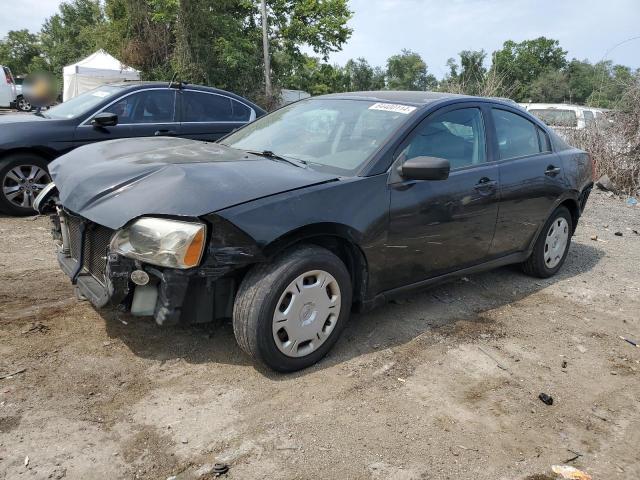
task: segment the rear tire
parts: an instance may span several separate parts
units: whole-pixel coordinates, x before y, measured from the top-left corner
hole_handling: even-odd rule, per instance
[[[352,295],[352,288],[350,276],[343,262],[331,252],[318,246],[309,245],[297,247],[279,256],[269,263],[256,265],[247,274],[241,284],[234,303],[233,318],[234,333],[240,347],[256,361],[278,372],[290,372],[300,370],[318,362],[335,344],[350,314]]]
[[[37,195],[51,180],[47,168],[48,162],[35,154],[25,153],[17,153],[0,160],[0,210],[10,215],[19,216],[33,215],[37,214],[32,205]]]
[[[573,221],[569,210],[565,207],[561,206],[554,211],[545,224],[537,240],[531,255],[522,265],[523,271],[529,275],[541,278],[547,278],[556,274],[560,269],[564,263],[569,250],[573,229]]]

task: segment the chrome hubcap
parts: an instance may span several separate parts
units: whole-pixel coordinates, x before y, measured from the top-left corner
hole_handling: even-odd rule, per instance
[[[32,208],[35,199],[39,193],[51,180],[46,170],[40,167],[33,165],[20,165],[12,169],[6,173],[2,181],[2,191],[5,198],[11,203],[16,206],[24,208]]]
[[[565,252],[569,237],[569,225],[565,218],[560,217],[556,219],[549,229],[547,233],[544,249],[544,258],[545,264],[549,269],[556,267],[560,262]]]
[[[302,357],[310,354],[319,348],[331,334],[337,323],[341,306],[341,295],[338,283],[332,275],[322,270],[313,270],[299,276],[289,284],[282,294],[277,304],[273,317],[273,337],[277,347],[283,354],[289,357]]]
[[[22,110],[26,111],[31,109],[31,105],[26,99],[22,98],[21,98],[18,103],[18,106],[20,110]]]

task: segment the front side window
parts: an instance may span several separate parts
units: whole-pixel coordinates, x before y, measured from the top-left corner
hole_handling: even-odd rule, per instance
[[[421,156],[436,157],[449,160],[452,169],[460,168],[485,163],[485,131],[481,111],[477,108],[465,108],[436,115],[425,120],[417,129],[413,137],[401,153],[405,160]]]
[[[577,118],[575,110],[563,109],[550,108],[548,109],[530,109],[529,112],[534,115],[548,125],[556,127],[577,127]]]
[[[499,159],[507,159],[521,157],[540,153],[541,151],[538,128],[535,124],[521,116],[505,110],[497,109],[492,109],[493,117],[495,125],[498,144]]]
[[[378,103],[366,100],[340,99],[308,99],[291,104],[259,119],[227,137],[221,142],[226,145],[243,150],[258,151],[269,151],[286,158],[291,158],[305,162],[313,169],[344,175],[354,175],[379,148],[384,145],[399,127],[415,114],[418,107],[391,103]]]
[[[229,97],[223,95],[191,91],[185,91],[183,94],[183,122],[247,122],[250,120],[252,111],[249,107]]]
[[[148,90],[135,93],[127,96],[116,102],[103,110],[103,112],[114,113],[118,115],[118,124],[125,124],[169,123],[174,122],[175,100],[175,91],[172,89],[163,89],[159,90]]]

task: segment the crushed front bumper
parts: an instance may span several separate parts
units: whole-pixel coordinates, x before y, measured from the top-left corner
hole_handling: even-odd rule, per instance
[[[111,306],[136,315],[152,315],[158,325],[174,325],[178,323],[206,323],[218,318],[230,317],[233,303],[234,279],[211,275],[205,270],[184,270],[156,267],[110,252],[109,247],[115,231],[94,223],[63,209],[59,208],[56,214],[51,215],[53,237],[59,243],[58,262],[62,270],[71,280],[80,295],[88,300],[97,308]],[[147,285],[136,285],[130,277],[135,270],[142,270],[150,277]]]

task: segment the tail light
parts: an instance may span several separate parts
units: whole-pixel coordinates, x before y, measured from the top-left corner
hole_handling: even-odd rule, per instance
[[[6,82],[9,84],[13,84],[14,82],[14,80],[10,72],[6,70],[5,71]]]

